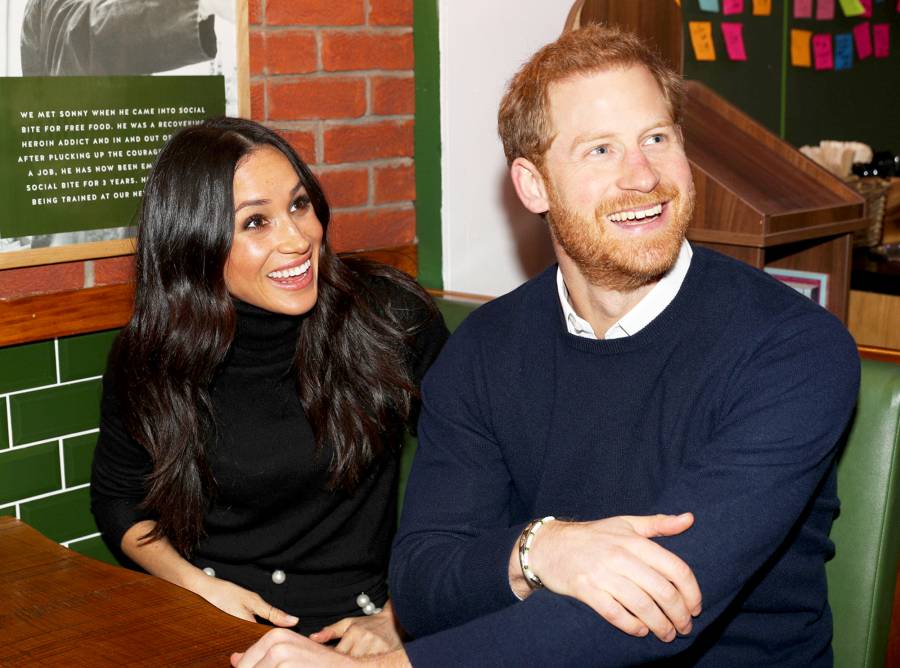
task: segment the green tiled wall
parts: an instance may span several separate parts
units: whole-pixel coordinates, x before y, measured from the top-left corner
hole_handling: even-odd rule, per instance
[[[15,446],[98,427],[99,421],[99,408],[101,388],[100,380],[95,379],[76,382],[15,395],[10,397],[12,441]]]
[[[117,330],[102,332],[58,339],[60,380],[65,381],[94,376],[102,375],[106,367],[108,353],[117,334]]]
[[[90,479],[91,466],[94,450],[97,440],[97,433],[92,433],[69,438],[63,440],[64,462],[67,486],[71,486],[88,483]]]
[[[9,445],[7,417],[7,398],[4,397],[0,403],[0,450],[7,448]]]
[[[56,369],[53,342],[44,342],[0,348],[0,393],[2,393],[56,383]]]
[[[96,533],[97,529],[90,511],[90,487],[82,487],[71,491],[67,491],[22,503],[20,507],[20,519],[50,538],[60,542],[72,540],[89,534]]]
[[[0,349],[0,514],[18,517],[46,535],[80,553],[114,563],[114,559],[98,535],[89,507],[89,489],[90,469],[99,421],[100,377],[105,369],[107,356],[117,331],[107,331]]]

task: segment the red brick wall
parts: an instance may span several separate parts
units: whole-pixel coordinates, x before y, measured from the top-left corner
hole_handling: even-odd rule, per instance
[[[413,147],[414,106],[412,0],[249,0],[251,100],[251,117],[284,134],[320,178],[334,211],[328,238],[338,252],[410,244],[415,238]],[[131,269],[130,258],[116,258],[0,271],[0,298],[128,281]]]

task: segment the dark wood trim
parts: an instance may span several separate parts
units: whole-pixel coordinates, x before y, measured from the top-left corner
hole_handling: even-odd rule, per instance
[[[861,357],[867,359],[872,359],[900,364],[900,350],[870,346],[865,346],[859,345],[858,349]]]
[[[0,347],[51,339],[58,337],[100,331],[120,327],[126,323],[131,313],[134,289],[133,282],[109,286],[81,289],[6,300],[0,299]],[[348,253],[342,253],[342,257],[363,257],[393,266],[413,276],[417,270],[417,252],[415,244],[406,246]]]

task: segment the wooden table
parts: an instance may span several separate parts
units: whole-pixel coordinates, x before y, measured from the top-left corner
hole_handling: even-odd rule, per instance
[[[96,668],[106,666],[227,667],[231,651],[243,651],[269,628],[227,615],[194,594],[163,580],[93,560],[60,546],[15,518],[0,517],[0,666],[82,666]]]

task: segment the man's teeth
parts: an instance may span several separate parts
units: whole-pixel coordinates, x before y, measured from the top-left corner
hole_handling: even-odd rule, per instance
[[[295,277],[301,275],[307,271],[308,271],[311,265],[311,261],[309,260],[300,265],[291,269],[275,271],[268,273],[267,276],[274,279],[285,279]]]
[[[643,210],[620,212],[608,215],[608,219],[612,222],[621,222],[635,220],[640,220],[647,217],[655,216],[661,214],[662,208],[662,204],[658,204],[650,208]]]

